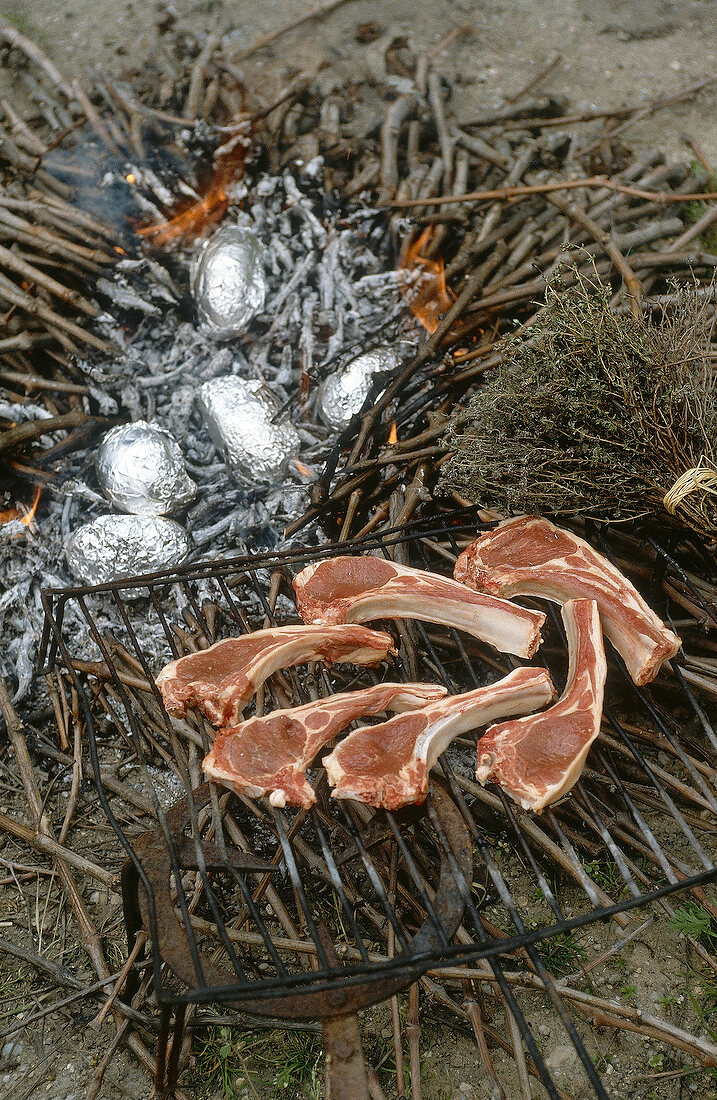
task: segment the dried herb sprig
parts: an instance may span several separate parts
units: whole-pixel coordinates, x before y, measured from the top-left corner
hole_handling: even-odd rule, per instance
[[[620,520],[669,511],[688,526],[714,538],[717,534],[717,382],[713,368],[715,312],[712,296],[698,296],[691,287],[682,287],[669,310],[655,322],[647,311],[639,320],[610,308],[611,293],[594,271],[590,278],[573,269],[574,284],[567,288],[558,276],[547,288],[545,309],[530,328],[504,342],[502,362],[489,383],[452,420],[445,440],[453,453],[444,464],[438,492],[454,490],[474,502],[508,513],[537,512]]]

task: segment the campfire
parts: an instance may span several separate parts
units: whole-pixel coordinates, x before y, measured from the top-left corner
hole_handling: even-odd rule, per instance
[[[343,756],[311,769],[297,810],[279,787],[252,790],[204,782],[225,775],[208,713],[172,711],[161,691],[161,670],[240,634],[294,628],[301,608],[291,585],[304,570],[345,555],[444,580],[496,518],[487,488],[474,508],[449,477],[448,426],[460,408],[479,409],[484,381],[508,360],[511,334],[530,352],[534,333],[545,334],[545,285],[575,288],[595,276],[614,315],[656,325],[681,298],[673,280],[682,279],[713,323],[717,258],[707,245],[714,195],[708,170],[667,163],[658,151],[634,151],[556,98],[524,96],[479,119],[455,120],[429,58],[401,81],[359,89],[376,118],[362,123],[353,86],[322,97],[312,80],[296,79],[262,107],[237,92],[231,64],[214,43],[189,76],[184,99],[128,86],[70,84],[22,33],[5,28],[9,65],[39,67],[48,108],[8,122],[2,134],[10,164],[0,191],[0,292],[7,335],[0,336],[0,453],[10,473],[0,509],[3,708],[35,831],[5,814],[7,832],[103,887],[119,887],[101,858],[72,849],[74,816],[94,775],[89,820],[114,828],[108,866],[123,870],[127,963],[111,975],[101,951],[89,953],[109,1012],[166,1091],[178,1085],[182,1027],[207,1022],[197,1006],[221,1002],[251,1019],[321,1020],[336,1088],[381,1096],[379,1078],[365,1078],[354,1012],[391,996],[400,1051],[399,991],[410,985],[409,1019],[418,1034],[418,996],[474,1035],[495,1095],[506,1094],[491,1052],[502,1046],[527,1097],[530,1075],[561,1096],[534,1035],[531,996],[558,1013],[594,1096],[606,1096],[595,1066],[592,1027],[638,1031],[706,1066],[717,1066],[717,1048],[706,1038],[582,988],[582,975],[621,949],[605,944],[581,970],[556,978],[544,962],[550,946],[604,916],[623,945],[639,935],[630,913],[639,902],[674,913],[676,890],[713,914],[715,737],[710,715],[717,689],[713,654],[717,609],[710,546],[674,523],[666,534],[640,512],[628,526],[597,525],[590,514],[571,521],[575,545],[590,545],[648,596],[671,643],[659,680],[648,686],[611,658],[604,711],[593,699],[591,734],[567,799],[516,800],[489,754],[476,782],[474,733],[458,732],[411,803],[329,797]],[[434,699],[484,689],[519,663],[486,638],[458,633],[455,620],[413,615],[367,633],[382,637],[398,696],[417,683]],[[382,695],[385,675],[336,665],[282,666],[256,688],[254,718],[328,701],[360,689]],[[561,685],[570,709],[573,672],[561,618],[544,603],[522,611],[529,621],[545,620],[543,706]],[[52,769],[67,810],[57,832],[43,816],[34,762]],[[129,1026],[152,1013],[151,993],[160,1001],[160,1042],[153,1053]],[[62,882],[88,942],[90,917],[66,876]],[[715,492],[704,470],[683,492]],[[715,353],[709,324],[697,345],[707,362]],[[700,933],[693,937],[704,962],[717,965]],[[588,622],[595,653],[600,627],[596,607]]]

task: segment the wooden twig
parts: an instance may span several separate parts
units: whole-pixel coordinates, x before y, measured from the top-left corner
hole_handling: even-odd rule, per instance
[[[422,1100],[421,1077],[420,1039],[419,1006],[420,988],[419,983],[415,982],[409,987],[409,1001],[406,1025],[406,1033],[409,1044],[411,1095],[412,1100]]]
[[[552,59],[524,86],[517,92],[512,95],[505,98],[506,104],[513,104],[535,88],[540,83],[551,73],[562,60],[562,54],[556,53]]]
[[[600,188],[661,204],[681,202],[707,201],[717,199],[717,192],[698,192],[685,194],[661,191],[652,192],[626,184],[619,183],[605,176],[592,176],[582,178],[528,185],[498,188],[490,190],[468,192],[461,195],[447,195],[431,198],[386,201],[382,204],[394,208],[411,208],[429,205],[433,206],[454,204],[464,202],[482,202],[520,198],[538,194],[549,194],[557,191],[581,188]]]
[[[14,47],[19,49],[28,57],[40,66],[53,84],[61,90],[71,102],[75,97],[74,89],[72,85],[62,74],[46,54],[32,41],[10,24],[5,24],[0,27],[0,37]]]
[[[64,317],[53,310],[38,298],[22,290],[3,275],[0,275],[0,298],[22,309],[27,313],[42,320],[50,331],[60,330],[93,347],[109,357],[116,350],[107,342],[97,337],[91,332],[82,328],[74,322]]]
[[[505,1093],[496,1072],[495,1067],[488,1048],[480,1008],[476,1000],[472,983],[467,979],[463,984],[464,1000],[463,1005],[471,1024],[476,1042],[484,1068],[491,1084],[491,1100],[506,1100]]]
[[[328,2],[316,5],[304,14],[292,20],[281,27],[258,37],[252,45],[232,55],[232,60],[235,64],[262,49],[284,35],[296,29],[308,21],[315,19],[319,19],[335,10],[348,0],[328,0]]]
[[[96,1016],[90,1023],[91,1027],[98,1028],[103,1024],[127,978],[130,971],[148,938],[147,932],[141,929],[136,935],[134,944],[122,969],[117,976],[117,980],[106,1002]]]
[[[642,284],[620,250],[612,234],[598,225],[576,202],[568,202],[556,195],[549,195],[548,200],[570,219],[576,222],[599,244],[610,258],[623,280],[630,302],[630,308],[634,318],[639,321],[641,317],[640,303],[642,292]]]
[[[195,121],[199,116],[200,104],[203,86],[208,66],[212,56],[220,41],[220,36],[215,32],[208,35],[205,43],[193,64],[188,91],[184,107],[184,116]]]
[[[17,425],[0,434],[0,454],[16,446],[31,442],[36,441],[42,436],[60,430],[66,430],[83,424],[92,418],[81,409],[75,409],[67,413],[54,417],[29,421]]]
[[[453,175],[453,161],[454,143],[449,131],[445,115],[442,83],[439,74],[432,69],[428,75],[427,84],[429,101],[436,125],[443,164],[443,190],[450,188]]]
[[[47,275],[38,268],[24,260],[14,252],[0,245],[0,264],[31,282],[43,287],[51,294],[67,304],[91,317],[97,316],[99,312],[98,308],[77,291],[71,290]]]
[[[32,828],[0,811],[0,829],[16,837],[40,852],[60,862],[64,862],[106,886],[114,888],[117,884],[117,875],[99,866],[80,854],[60,844],[51,836],[43,832],[37,832]]]

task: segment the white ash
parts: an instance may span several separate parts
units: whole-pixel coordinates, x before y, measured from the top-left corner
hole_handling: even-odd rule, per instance
[[[114,358],[81,363],[91,396],[86,410],[154,424],[169,431],[178,442],[198,493],[185,512],[176,517],[188,533],[191,545],[189,560],[288,548],[282,529],[308,507],[307,487],[335,440],[335,432],[320,422],[316,405],[320,380],[378,345],[395,347],[401,366],[420,336],[400,300],[393,255],[383,219],[367,208],[343,208],[319,181],[318,164],[314,175],[247,178],[243,212],[231,208],[224,221],[250,220],[263,248],[266,301],[242,337],[223,345],[201,329],[190,305],[189,266],[193,250],[120,261],[115,277],[118,298],[127,288],[152,310],[134,302],[120,318],[129,332],[107,313],[101,316],[99,329],[119,350]],[[74,583],[63,557],[69,535],[108,510],[95,478],[96,445],[71,454],[44,491],[37,525],[13,538],[18,524],[5,525],[0,536],[0,589],[8,598],[0,606],[0,627],[7,642],[0,654],[0,670],[18,684],[18,699],[27,694],[28,669],[36,657],[42,625],[41,588]],[[299,436],[299,467],[291,461],[284,476],[270,485],[236,485],[202,420],[195,400],[201,384],[222,375],[260,383],[272,393],[282,416],[293,422]],[[98,654],[84,624],[67,606],[66,631],[78,656],[97,660]],[[97,597],[105,612],[102,623],[122,636],[121,620],[111,599]],[[163,633],[153,628],[147,632],[148,657],[165,652]],[[307,528],[292,539],[294,545],[317,542],[317,531]],[[45,410],[13,405],[14,415],[47,416]]]

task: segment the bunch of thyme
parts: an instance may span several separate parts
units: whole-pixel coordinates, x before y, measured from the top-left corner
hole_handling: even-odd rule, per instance
[[[717,534],[717,496],[710,482],[717,483],[717,409],[713,338],[715,319],[713,295],[697,295],[692,287],[681,288],[657,322],[646,311],[640,320],[610,307],[611,289],[601,283],[596,273],[590,278],[574,270],[569,288],[558,277],[547,288],[545,307],[535,324],[504,343],[502,361],[491,379],[451,421],[445,442],[454,453],[444,462],[438,491],[454,491],[473,502],[507,513],[547,513],[621,520],[665,512],[665,498],[678,480],[684,478],[667,505],[684,524],[713,537]]]

